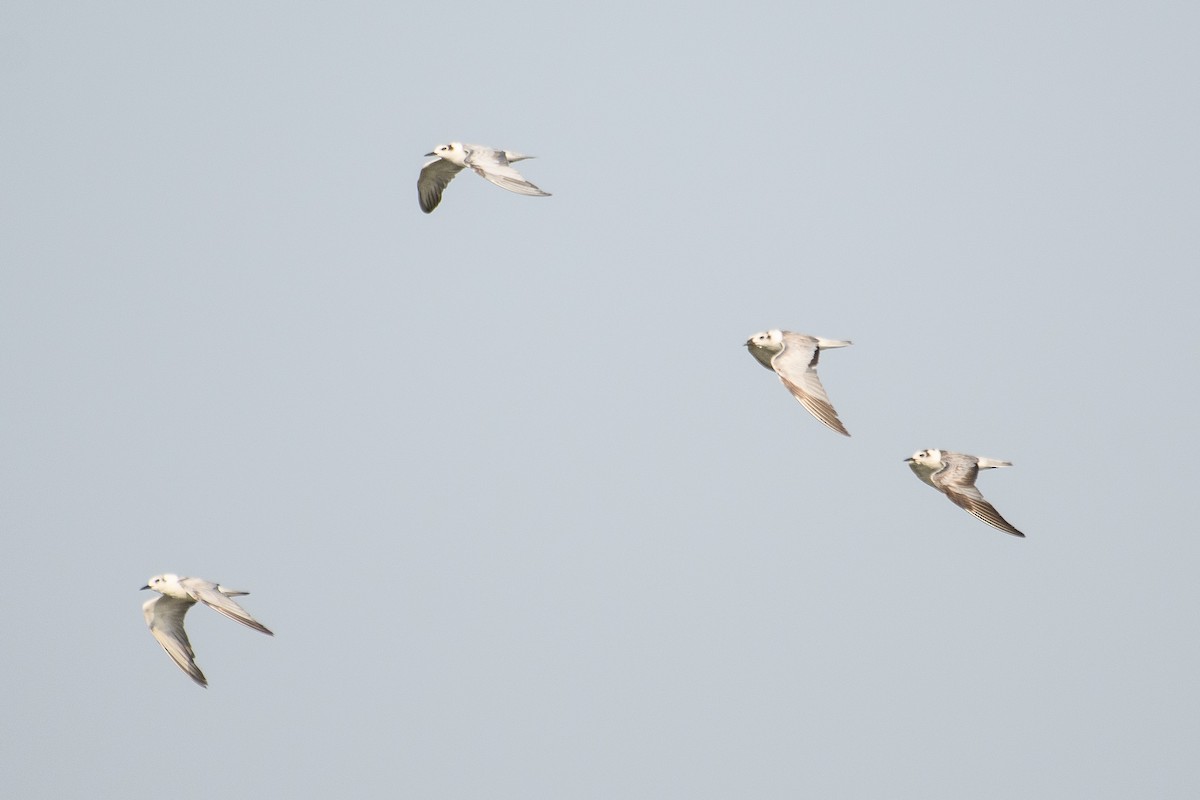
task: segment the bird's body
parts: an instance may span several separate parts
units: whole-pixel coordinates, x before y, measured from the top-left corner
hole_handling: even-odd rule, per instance
[[[988,524],[1012,535],[1024,538],[1024,534],[1004,519],[974,485],[980,470],[1012,466],[1011,462],[935,449],[927,449],[917,452],[906,460],[913,472],[921,480],[944,494],[954,503]]]
[[[754,335],[744,343],[756,360],[766,368],[775,372],[788,390],[811,414],[833,430],[846,436],[850,435],[838,417],[817,375],[816,368],[821,350],[845,347],[853,343],[849,341],[827,339],[794,332],[771,329]]]
[[[245,595],[249,592],[230,589],[204,579],[164,574],[153,577],[143,589],[151,589],[161,594],[143,604],[144,617],[153,636],[179,667],[201,686],[207,686],[207,680],[195,662],[195,656],[184,628],[184,618],[188,610],[198,601],[227,617],[263,633],[274,636],[272,632],[256,620],[230,597]]]
[[[426,213],[430,213],[439,205],[444,188],[461,170],[468,167],[485,179],[512,192],[529,196],[550,196],[526,179],[510,164],[533,157],[527,155],[480,145],[452,142],[445,145],[440,145],[427,155],[436,158],[423,166],[418,181],[418,195],[421,208]]]

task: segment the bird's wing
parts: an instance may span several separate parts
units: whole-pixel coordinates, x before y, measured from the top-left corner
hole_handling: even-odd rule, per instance
[[[839,419],[820,381],[816,371],[819,355],[816,338],[786,331],[783,335],[784,347],[771,361],[772,367],[795,398],[814,416],[835,431],[846,436],[850,435]]]
[[[999,513],[983,496],[974,484],[979,470],[978,459],[964,454],[942,453],[943,467],[931,476],[934,486],[944,492],[950,500],[984,522],[1012,535],[1024,538],[1024,534],[1004,519]]]
[[[201,686],[207,687],[207,680],[195,662],[195,656],[184,627],[184,616],[194,602],[161,595],[144,603],[143,610],[145,619],[152,634],[156,640],[179,667]]]
[[[478,174],[494,184],[510,191],[527,196],[548,196],[550,195],[528,181],[514,168],[510,164],[504,152],[485,148],[470,150],[465,162]]]
[[[181,580],[181,584],[188,590],[192,597],[221,614],[227,617],[263,633],[273,636],[273,632],[257,621],[237,603],[221,592],[216,584],[199,579],[189,578]]]
[[[431,213],[440,202],[443,191],[448,184],[463,167],[441,158],[437,158],[423,166],[418,179],[418,192],[421,209],[426,213]]]
[[[760,365],[773,372],[772,359],[775,357],[776,353],[770,351],[765,348],[754,345],[752,342],[746,342],[745,345],[750,353]]]

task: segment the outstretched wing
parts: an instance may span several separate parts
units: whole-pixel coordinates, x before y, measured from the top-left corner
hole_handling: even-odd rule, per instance
[[[201,686],[207,687],[207,680],[195,662],[195,656],[183,625],[186,612],[195,603],[161,595],[143,604],[144,617],[152,634],[156,640],[179,667]]]
[[[981,520],[1009,534],[1024,538],[1024,534],[1004,519],[999,513],[983,496],[975,485],[979,469],[977,457],[962,454],[942,453],[943,467],[932,475],[930,479],[937,488],[944,492],[950,500]]]
[[[426,213],[431,213],[440,202],[443,191],[448,184],[463,167],[443,159],[439,158],[425,164],[420,173],[418,181],[418,192],[421,209]]]
[[[181,580],[182,585],[187,588],[192,597],[221,614],[265,634],[273,636],[273,632],[257,621],[237,603],[222,593],[217,585],[210,582],[192,578]],[[242,591],[238,594],[247,594]]]
[[[771,361],[772,367],[793,396],[814,416],[836,432],[846,436],[850,435],[838,417],[819,379],[816,369],[819,357],[818,340],[814,337],[791,332],[783,332],[784,347]]]
[[[527,196],[549,196],[549,194],[525,179],[510,163],[503,151],[482,148],[470,150],[466,162],[475,172],[494,184],[510,191]]]

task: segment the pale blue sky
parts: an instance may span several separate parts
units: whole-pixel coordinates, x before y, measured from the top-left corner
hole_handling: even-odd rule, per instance
[[[1192,3],[628,4],[194,4],[9,2],[0,14],[0,355],[6,580],[2,796],[18,797],[798,798],[1194,797],[1200,792],[1195,489],[1200,183],[1200,13]],[[244,606],[278,634],[269,640],[200,608],[187,623],[210,689],[198,689],[156,646],[140,618],[146,578],[168,570],[251,590]],[[856,342],[822,358],[822,379],[853,438],[840,437],[814,421],[740,345],[750,334],[775,326]],[[415,183],[424,152],[455,139],[537,154],[521,171],[554,197],[521,198],[464,174],[429,217],[418,210]],[[979,479],[986,496],[1030,538],[1020,542],[977,521],[916,480],[901,459],[930,446],[1013,460]]]

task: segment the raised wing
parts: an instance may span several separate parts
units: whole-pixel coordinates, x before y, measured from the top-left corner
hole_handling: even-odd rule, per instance
[[[510,191],[527,196],[551,196],[528,181],[511,165],[504,152],[487,148],[471,150],[466,159],[466,163],[478,174],[494,184]]]
[[[194,602],[161,595],[143,604],[144,617],[151,632],[156,640],[179,667],[197,683],[203,687],[207,687],[207,680],[195,662],[195,656],[184,628],[184,616]]]
[[[999,513],[983,496],[974,484],[979,470],[978,461],[975,457],[961,454],[943,453],[942,458],[944,466],[930,477],[935,487],[943,491],[950,500],[981,520],[996,528],[1012,535],[1024,538],[1024,534],[1004,519]]]
[[[273,637],[273,632],[257,621],[237,603],[221,592],[218,586],[210,582],[184,578],[181,583],[195,599],[223,615],[238,622]],[[241,591],[237,594],[247,594]]]
[[[418,181],[418,192],[421,209],[426,213],[431,213],[441,201],[442,194],[446,186],[463,167],[441,158],[437,158],[423,166]]]
[[[795,398],[814,416],[836,432],[846,436],[850,435],[838,417],[820,381],[816,371],[820,351],[816,337],[784,331],[784,349],[771,360],[771,366]]]

